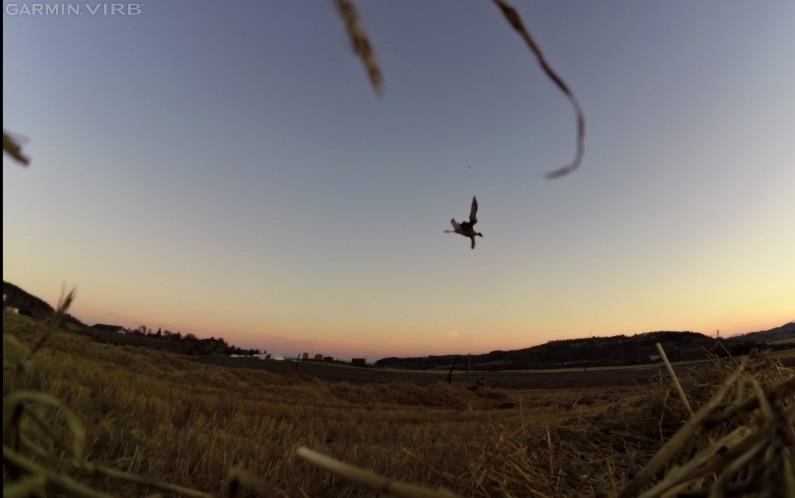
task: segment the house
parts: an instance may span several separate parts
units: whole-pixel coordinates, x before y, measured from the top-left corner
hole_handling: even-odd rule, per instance
[[[352,358],[351,360],[351,364],[355,366],[366,366],[366,359],[364,358]]]
[[[254,358],[262,360],[270,359],[271,354],[262,352],[264,353],[244,354],[240,354],[234,353],[229,355],[230,357],[235,358]]]
[[[325,356],[323,359],[323,361],[328,362],[332,362],[334,361],[334,357],[330,356]]]
[[[20,314],[20,310],[18,307],[10,306],[6,306],[5,304],[7,301],[7,294],[3,294],[4,311],[8,312],[12,314]],[[25,314],[27,313],[22,313]]]
[[[126,333],[125,327],[119,325],[103,324],[96,324],[91,327],[94,329],[102,331],[118,333]]]

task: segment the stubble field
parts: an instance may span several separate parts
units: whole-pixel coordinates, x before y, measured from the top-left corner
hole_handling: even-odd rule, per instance
[[[490,385],[475,389],[465,373],[456,377],[450,386],[441,375],[428,373],[417,382],[379,380],[353,383],[343,378],[362,369],[332,366],[345,374],[339,380],[320,379],[307,369],[276,373],[253,368],[231,368],[150,350],[100,344],[70,332],[56,331],[26,368],[12,368],[46,332],[44,327],[23,317],[4,315],[4,395],[22,389],[50,394],[72,409],[86,427],[85,460],[213,494],[224,494],[231,468],[243,468],[260,477],[276,496],[372,496],[378,494],[331,475],[296,457],[295,448],[304,446],[397,479],[446,488],[463,496],[607,496],[615,493],[690,416],[655,369],[642,369],[642,382],[636,381],[637,372],[601,387],[592,387],[593,373],[580,373],[580,387],[504,389]],[[63,457],[63,450],[49,436],[69,440],[68,426],[56,411],[43,409],[40,414],[53,433],[48,434],[33,422],[22,420],[23,427],[46,452]],[[91,487],[126,496],[145,496],[157,488],[85,472],[79,476]],[[546,379],[568,374],[536,374]]]

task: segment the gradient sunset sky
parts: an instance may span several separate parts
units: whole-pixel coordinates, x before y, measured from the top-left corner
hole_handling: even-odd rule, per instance
[[[3,277],[53,304],[64,282],[79,287],[73,314],[86,321],[169,328],[287,354],[302,351],[370,357],[479,352],[535,345],[553,339],[668,329],[730,334],[776,326],[795,319],[795,7],[793,1],[514,1],[552,63],[577,94],[588,119],[587,153],[581,170],[558,181],[543,180],[543,173],[567,162],[573,155],[574,119],[570,108],[490,1],[359,1],[360,11],[385,74],[385,96],[376,98],[330,2],[145,1],[140,16],[11,16],[4,1],[3,127],[25,137],[32,164],[26,170],[3,158]],[[482,238],[473,252],[465,238],[443,234],[451,217],[464,218],[474,194],[479,198]]]

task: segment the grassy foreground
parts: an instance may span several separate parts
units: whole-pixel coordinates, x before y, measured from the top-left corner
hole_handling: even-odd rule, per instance
[[[8,397],[21,390],[50,394],[70,409],[86,426],[85,450],[80,459],[213,494],[227,494],[230,468],[245,469],[262,480],[258,496],[375,496],[374,492],[324,472],[295,456],[297,446],[305,446],[393,478],[442,487],[464,496],[634,496],[662,481],[723,434],[755,435],[760,421],[738,422],[740,413],[731,413],[713,423],[714,436],[704,430],[671,456],[654,454],[693,418],[666,379],[638,388],[502,391],[491,389],[469,390],[465,385],[354,384],[322,382],[298,372],[290,375],[201,364],[178,356],[141,349],[100,344],[58,329],[25,367],[17,367],[46,331],[43,325],[15,315],[4,315],[4,477],[21,472],[6,457],[6,448],[14,442],[22,453],[55,473],[66,472],[57,461],[70,458],[69,440],[75,439],[62,412],[41,406],[29,407],[30,416],[19,417],[19,429],[41,454],[10,438]],[[764,358],[746,366],[750,381],[732,387],[731,399],[741,404],[758,387],[767,435],[747,443],[772,474],[765,477],[784,493],[795,488],[787,475],[792,469],[795,412],[793,408],[792,372]],[[146,496],[158,488],[82,468],[71,472],[76,480],[113,495]],[[735,365],[719,365],[681,380],[697,411]],[[712,480],[700,476],[702,464],[691,479],[672,483],[672,489],[695,489],[719,478],[719,469],[711,469]],[[765,392],[780,384],[791,390],[766,396]],[[728,482],[743,480],[746,470],[741,466]],[[658,469],[649,471],[649,462],[664,457]],[[731,450],[745,439],[724,443]],[[759,419],[753,406],[743,409]],[[636,481],[650,471],[644,482]]]

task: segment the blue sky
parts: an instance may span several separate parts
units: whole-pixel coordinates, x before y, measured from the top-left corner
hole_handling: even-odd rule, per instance
[[[553,338],[622,333],[663,328],[737,331],[772,326],[795,317],[795,266],[792,259],[795,186],[795,91],[795,3],[788,1],[693,1],[515,2],[554,67],[577,93],[589,125],[583,169],[558,181],[543,180],[543,173],[568,162],[574,153],[574,118],[567,102],[543,75],[521,41],[489,1],[382,2],[360,1],[360,11],[385,76],[385,96],[376,98],[330,2],[144,2],[139,16],[11,16],[4,1],[4,127],[28,138],[29,170],[3,162],[4,277],[52,301],[64,280],[80,287],[75,312],[86,319],[172,327],[286,352],[302,348],[372,355],[495,349],[533,344]],[[464,238],[442,235],[450,217],[465,217],[472,194],[480,199],[483,238],[474,252]]]

